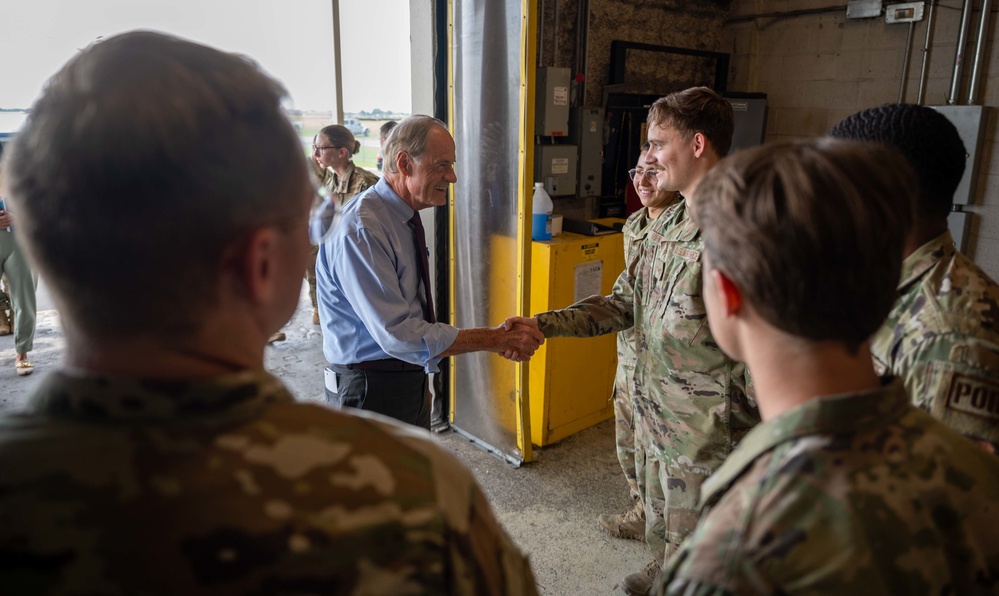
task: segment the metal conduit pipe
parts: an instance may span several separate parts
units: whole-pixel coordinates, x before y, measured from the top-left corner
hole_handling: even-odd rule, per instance
[[[905,46],[900,84],[897,103],[900,104],[904,102],[905,91],[907,83],[909,63],[911,55],[911,45],[915,22],[910,22],[909,25]]]
[[[980,76],[981,64],[984,56],[987,39],[988,27],[991,16],[991,0],[982,0],[981,13],[977,35],[975,54],[972,65],[967,101],[967,105],[978,105],[979,88],[982,76]]]
[[[553,28],[553,52],[552,65],[557,68],[559,64],[559,0],[555,0],[554,3]]]
[[[970,24],[972,5],[972,0],[963,0],[961,23],[955,53],[955,57],[950,92],[947,101],[947,105],[955,105],[958,101],[958,97],[960,90],[961,79],[963,70],[963,63],[968,37],[968,31]]]
[[[544,41],[544,28],[545,10],[546,4],[545,0],[541,0],[540,5],[540,16],[538,26],[538,44],[537,65],[538,69],[543,67]]]
[[[921,106],[924,101],[924,96],[925,86],[928,74],[928,59],[930,51],[930,47],[932,31],[934,8],[937,0],[930,0],[929,3],[925,35],[921,68],[916,104]]]
[[[574,49],[573,75],[574,77],[585,73],[585,54],[587,50],[586,37],[586,27],[588,16],[588,2],[584,0],[579,0],[577,3],[576,43]],[[577,90],[576,105],[581,107],[585,102],[585,75],[582,81],[578,82]]]

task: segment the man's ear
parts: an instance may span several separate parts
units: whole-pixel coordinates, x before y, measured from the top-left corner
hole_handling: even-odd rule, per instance
[[[695,132],[693,136],[694,154],[695,157],[699,158],[705,153],[707,146],[707,140],[704,134],[700,132]]]
[[[735,282],[722,271],[716,268],[710,272],[718,292],[723,314],[727,317],[738,314],[742,309],[744,302],[743,296],[741,290]]]
[[[412,163],[410,156],[405,151],[400,151],[397,156],[397,168],[400,173],[409,176],[411,173]]]
[[[246,291],[246,298],[253,303],[268,302],[273,301],[280,290],[277,286],[276,271],[275,267],[276,263],[278,246],[277,232],[274,228],[264,227],[252,231],[245,240],[240,249],[242,254],[234,255],[235,272]]]

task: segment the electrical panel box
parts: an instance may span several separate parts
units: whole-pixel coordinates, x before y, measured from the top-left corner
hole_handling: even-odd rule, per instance
[[[758,146],[763,142],[766,128],[767,102],[766,98],[725,98],[733,107],[734,126],[731,151]]]
[[[543,182],[547,193],[552,197],[570,195],[574,195],[576,191],[577,169],[577,145],[560,144],[558,145],[539,145],[535,147],[536,165],[535,169],[536,181]]]
[[[954,195],[954,204],[959,205],[965,205],[973,203],[976,189],[974,184],[978,179],[980,162],[982,157],[982,147],[989,108],[985,106],[929,106],[946,116],[956,128],[964,144],[967,155],[967,160],[963,176]]]
[[[579,197],[600,196],[602,186],[604,112],[602,108],[573,108],[570,113],[570,141],[574,142],[579,148],[579,155],[577,193]]]
[[[848,19],[873,18],[880,16],[883,4],[882,0],[855,0],[848,2],[846,17]]]
[[[914,22],[922,21],[924,13],[924,2],[908,2],[888,5],[885,10],[885,16],[887,24]]]
[[[568,135],[570,74],[570,68],[547,67],[537,69],[537,82],[535,124],[535,134],[542,136],[556,136],[563,137]]]

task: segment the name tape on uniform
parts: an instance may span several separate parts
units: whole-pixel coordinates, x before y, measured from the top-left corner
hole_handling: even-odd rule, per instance
[[[947,398],[947,407],[954,410],[999,421],[999,384],[993,379],[986,379],[969,375],[955,373],[952,378]]]

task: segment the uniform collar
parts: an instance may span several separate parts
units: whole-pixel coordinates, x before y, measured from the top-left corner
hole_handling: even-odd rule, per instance
[[[95,375],[66,370],[50,372],[31,396],[26,409],[29,414],[94,422],[125,423],[179,420],[244,412],[254,412],[267,405],[295,401],[291,395],[279,380],[263,370],[243,371],[213,378],[190,381],[159,381]]]
[[[880,388],[862,392],[825,396],[813,399],[773,419],[760,424],[751,430],[715,473],[706,480],[703,486],[700,503],[701,508],[719,498],[760,456],[781,444],[804,436],[862,432],[866,429],[886,424],[898,419],[908,411],[911,404],[901,379],[885,377]]]
[[[686,200],[682,198],[663,213],[649,226],[650,232],[654,233],[654,239],[661,241],[688,242],[697,240],[700,234],[700,230],[689,215]]]
[[[898,287],[900,292],[915,282],[942,260],[952,258],[956,252],[953,239],[949,230],[948,230],[924,244],[906,258],[902,263],[901,281]]]
[[[350,181],[355,170],[355,165],[351,161],[343,176],[338,176],[335,172],[333,173],[334,187],[333,192],[339,194],[349,192],[350,188]]]

